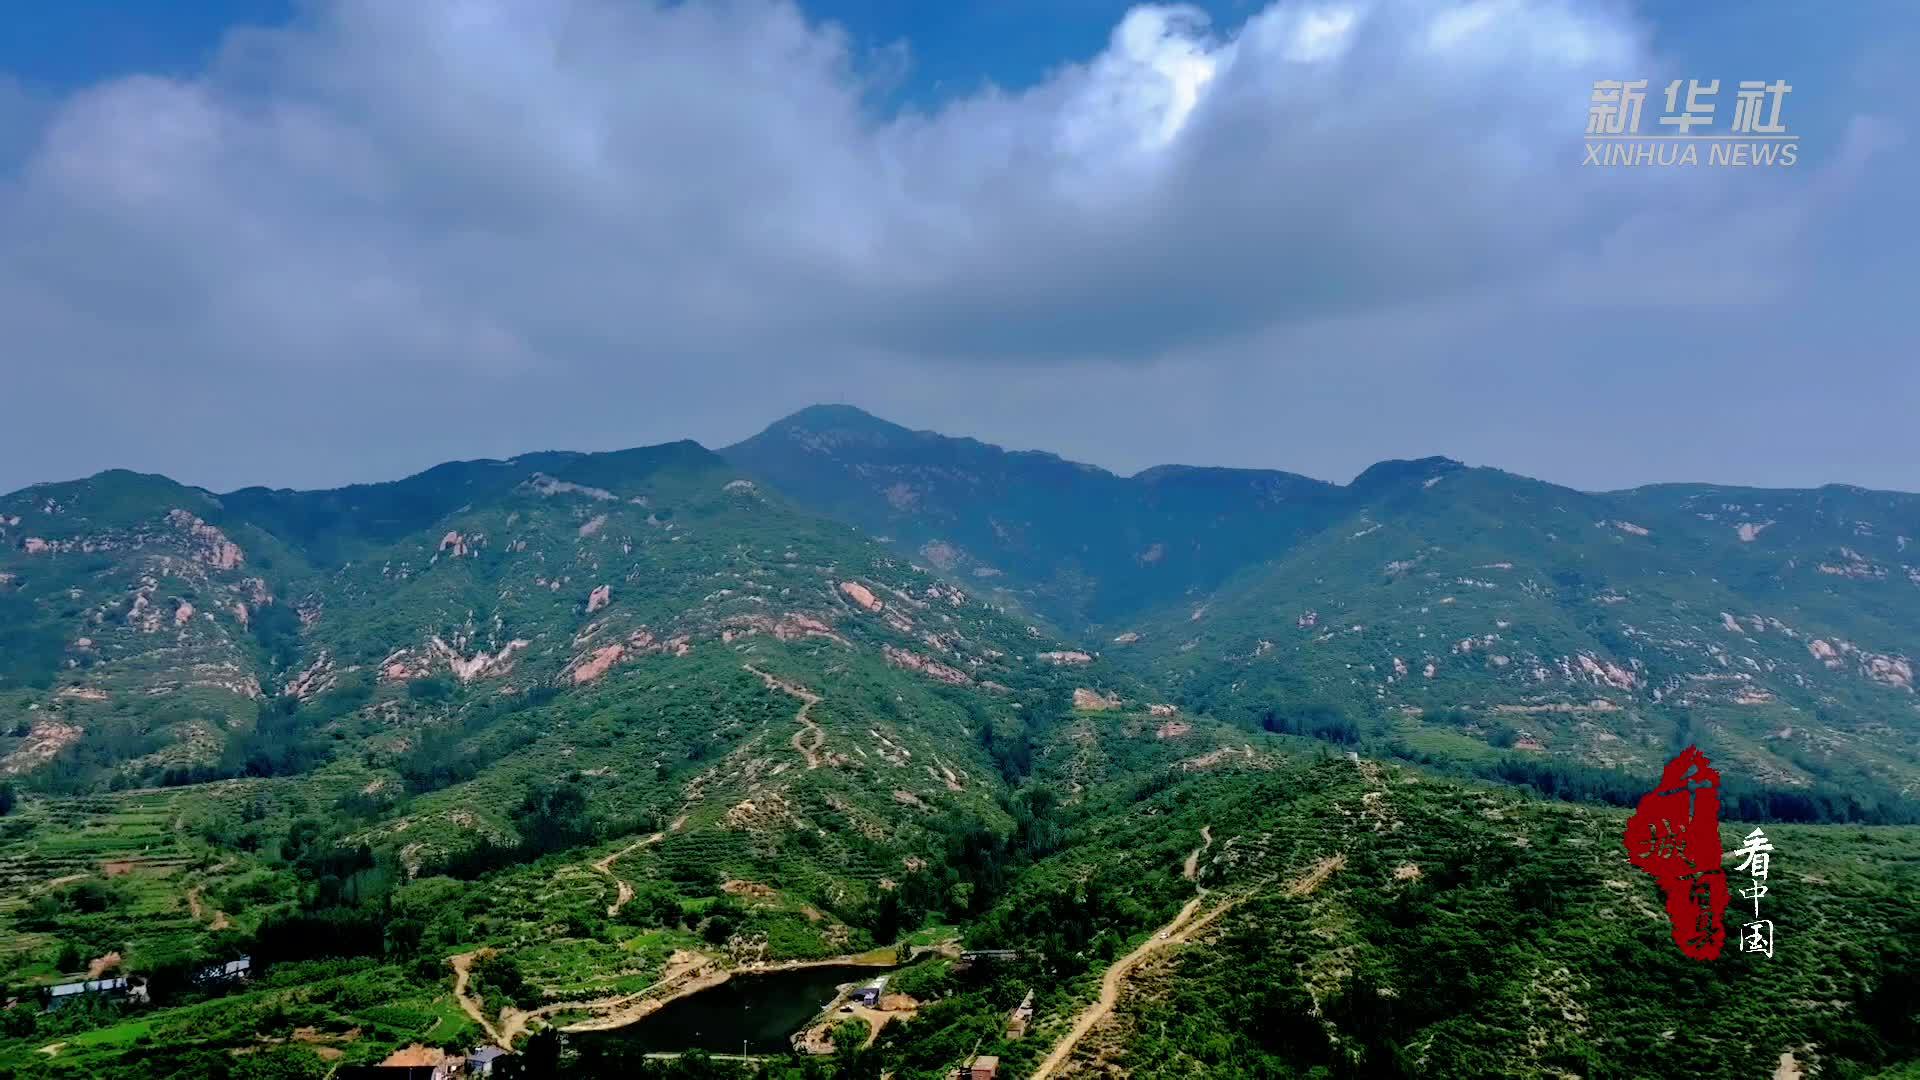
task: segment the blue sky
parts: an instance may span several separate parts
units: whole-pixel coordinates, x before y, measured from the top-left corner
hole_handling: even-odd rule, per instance
[[[980,0],[951,4],[869,0],[810,0],[802,5],[811,17],[845,26],[865,49],[905,42],[914,58],[903,99],[922,104],[974,90],[986,79],[1007,88],[1027,87],[1063,61],[1084,59],[1098,52],[1131,4],[1125,0]],[[130,72],[188,74],[206,65],[231,27],[280,25],[296,18],[300,5],[293,0],[204,0],[195,4],[160,5],[134,0],[71,0],[67,3],[23,6],[6,13],[6,35],[0,35],[0,70],[38,89],[61,91]],[[1831,64],[1856,34],[1845,29],[1903,17],[1893,0],[1865,0],[1842,22],[1820,5],[1667,5],[1652,22],[1662,46],[1684,53],[1713,53],[1719,67],[1780,77]],[[1217,27],[1228,31],[1265,5],[1249,0],[1209,0],[1195,5],[1208,13]]]
[[[1097,52],[1129,4],[1112,0],[1058,0],[1036,19],[1032,0],[982,0],[959,3],[918,3],[899,0],[816,0],[803,5],[813,17],[843,25],[868,49],[910,42],[915,64],[903,92],[908,101],[931,102],[946,94],[973,90],[985,79],[1010,87],[1027,86],[1064,59],[1083,59]],[[72,0],[68,3],[24,5],[7,13],[7,33],[0,36],[0,69],[37,88],[62,90],[133,71],[183,74],[200,68],[213,56],[227,30],[236,25],[277,25],[295,18],[299,5],[291,0],[216,0],[170,5],[128,0]],[[1215,0],[1202,6],[1222,25],[1231,25],[1256,7],[1245,0]]]
[[[0,34],[0,68],[37,89],[60,91],[135,71],[175,74],[190,74],[211,59],[226,31],[233,25],[279,24],[292,16],[295,5],[279,0],[209,0],[188,4],[158,4],[122,1],[72,0],[68,3],[21,5],[5,13],[6,34]]]
[[[1443,454],[1594,489],[1666,480],[1920,488],[1909,252],[1920,238],[1920,92],[1906,75],[1920,16],[1897,0],[1833,7],[1566,0],[1218,0],[1199,9],[1083,0],[934,4],[869,0],[557,1],[218,0],[184,6],[80,1],[10,9],[0,41],[0,313],[9,397],[62,404],[0,423],[0,489],[126,465],[210,486],[333,484],[394,476],[443,460],[548,448],[602,449],[689,437],[720,446],[810,402],[844,400],[895,420],[1133,470],[1164,462],[1276,467],[1342,480],[1381,458]],[[1587,89],[1606,78],[1670,78],[1788,80],[1802,160],[1793,170],[1592,170],[1579,165]]]

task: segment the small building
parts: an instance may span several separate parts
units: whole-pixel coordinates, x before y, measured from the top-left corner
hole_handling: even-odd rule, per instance
[[[124,976],[54,985],[45,991],[46,1010],[52,1011],[69,1002],[88,997],[124,999],[133,1002],[143,1004],[148,1000],[146,983],[142,981],[135,982]]]
[[[242,956],[222,963],[208,965],[196,971],[192,979],[196,984],[206,985],[226,983],[245,980],[251,977],[252,967],[250,956]]]
[[[1007,1029],[1007,1038],[1015,1040],[1022,1039],[1034,1015],[1033,990],[1029,989],[1023,999],[1010,1016]]]
[[[1020,954],[1017,950],[1003,950],[983,949],[962,951],[952,970],[965,971],[980,963],[991,963],[1010,962],[1018,959]]]
[[[850,999],[856,1003],[872,1007],[877,1005],[888,981],[888,976],[881,976],[854,990]]]
[[[974,1057],[967,1063],[949,1073],[949,1080],[995,1080],[999,1064],[997,1056],[987,1055],[979,1055]]]
[[[491,1076],[496,1062],[502,1057],[508,1055],[506,1051],[496,1046],[485,1046],[469,1054],[466,1059],[467,1075],[472,1076]]]

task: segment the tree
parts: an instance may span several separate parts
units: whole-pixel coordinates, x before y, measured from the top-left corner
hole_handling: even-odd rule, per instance
[[[514,823],[530,853],[536,855],[579,845],[593,839],[595,824],[588,811],[586,793],[577,783],[558,783],[542,782],[529,791],[514,815]]]
[[[495,1067],[495,1072],[505,1080],[544,1078],[560,1075],[561,1039],[553,1028],[544,1028],[532,1035],[520,1053],[499,1059]]]

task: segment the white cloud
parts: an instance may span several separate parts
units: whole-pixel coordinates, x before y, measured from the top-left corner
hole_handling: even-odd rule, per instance
[[[432,411],[456,403],[494,425],[543,412],[524,388],[623,387],[634,399],[573,404],[560,411],[616,443],[642,441],[618,411],[670,400],[679,418],[749,416],[923,362],[991,397],[978,366],[1052,366],[1085,380],[1110,361],[1138,367],[1294,339],[1320,322],[1493,296],[1577,307],[1608,291],[1650,306],[1736,249],[1749,283],[1704,290],[1707,304],[1758,304],[1788,288],[1800,234],[1899,133],[1870,121],[1831,175],[1629,175],[1577,167],[1590,80],[1664,71],[1643,27],[1614,4],[1547,1],[1277,3],[1228,33],[1187,7],[1141,6],[1119,22],[1105,51],[1018,92],[989,89],[927,111],[877,116],[869,98],[896,70],[863,67],[846,35],[780,3],[415,4],[343,0],[315,5],[290,27],[234,33],[211,68],[187,80],[133,75],[77,93],[45,112],[0,195],[0,310],[21,389],[71,401],[132,381],[141,394],[111,408],[126,460],[165,441],[140,433],[142,409],[163,409],[208,425],[293,405],[353,411],[370,394],[432,434],[375,438],[365,452],[479,440]],[[533,445],[569,445],[564,424],[529,422]],[[13,427],[15,478],[21,448],[46,445],[47,432]],[[1746,223],[1757,206],[1791,220],[1759,234]]]

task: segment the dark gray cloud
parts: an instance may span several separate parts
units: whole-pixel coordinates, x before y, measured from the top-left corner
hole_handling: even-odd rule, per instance
[[[1186,8],[1136,8],[1100,55],[1017,93],[986,90],[927,111],[875,116],[872,91],[899,74],[785,4],[401,4],[345,0],[311,6],[293,26],[234,32],[211,67],[189,80],[132,75],[42,103],[0,84],[0,315],[6,338],[0,489],[125,464],[212,486],[332,483],[389,476],[439,460],[550,447],[603,448],[690,436],[717,446],[814,400],[849,400],[905,422],[1051,448],[1127,470],[1170,459],[1282,467],[1340,478],[1381,457],[1440,451],[1589,487],[1679,478],[1920,486],[1920,441],[1896,404],[1920,400],[1910,360],[1915,97],[1886,58],[1904,31],[1839,27],[1838,61],[1793,77],[1824,100],[1795,170],[1598,170],[1579,167],[1587,87],[1600,77],[1728,76],[1698,43],[1674,56],[1631,8],[1569,1],[1277,3],[1225,36]]]

